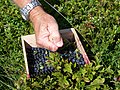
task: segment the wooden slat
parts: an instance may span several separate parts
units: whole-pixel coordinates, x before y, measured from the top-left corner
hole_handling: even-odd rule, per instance
[[[24,38],[25,36],[21,36],[22,44],[23,51],[25,64],[27,76],[27,78],[31,78],[30,77],[29,71],[27,58],[26,51],[25,42]],[[26,36],[26,37],[27,37],[28,36]]]
[[[77,47],[80,51],[83,56],[84,59],[86,64],[89,64],[90,63],[89,59],[87,55],[81,42],[74,28],[71,28],[71,29],[74,34],[77,46]]]

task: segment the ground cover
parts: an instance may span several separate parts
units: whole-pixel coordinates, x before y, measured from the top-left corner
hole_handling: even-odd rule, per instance
[[[46,75],[43,76],[44,78],[37,77],[36,79],[26,80],[25,67],[24,63],[21,42],[21,38],[20,40],[21,35],[25,35],[34,33],[31,22],[27,22],[23,20],[17,7],[12,3],[8,0],[1,0],[0,3],[0,67],[0,89],[5,89],[34,90],[46,89],[47,90],[51,89],[66,90],[74,90],[72,89],[79,90],[94,90],[98,89],[105,90],[119,90],[120,88],[120,83],[119,79],[117,80],[116,80],[119,75],[120,77],[120,21],[120,1],[118,0],[64,0],[60,0],[55,6],[66,18],[77,31],[86,39],[91,48],[88,49],[93,53],[92,55],[91,64],[80,68],[78,71],[74,72],[73,73],[72,64],[65,63],[64,61],[61,61],[61,63],[57,63],[57,61],[59,57],[53,55],[55,62],[53,63],[57,69],[56,68],[57,72],[52,73],[52,76]],[[53,4],[56,3],[55,1]]]

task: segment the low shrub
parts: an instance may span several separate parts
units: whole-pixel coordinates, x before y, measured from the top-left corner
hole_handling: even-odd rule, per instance
[[[59,0],[60,3],[53,3],[56,8],[62,13],[74,28],[81,34],[91,47],[90,50],[93,54],[91,54],[93,58],[92,60],[91,58],[91,62],[89,65],[81,66],[78,71],[74,72],[75,71],[71,68],[76,65],[75,64],[67,63],[63,60],[62,61],[58,63],[59,57],[55,56],[54,55],[54,59],[55,61],[53,63],[56,68],[56,72],[54,72],[50,75],[45,75],[41,77],[33,78],[29,80],[26,79],[25,68],[23,57],[20,37],[23,35],[35,33],[32,31],[34,31],[31,23],[23,20],[17,7],[12,3],[8,0],[1,0],[0,3],[0,41],[1,39],[0,46],[0,64],[3,68],[1,72],[5,71],[5,75],[4,77],[4,73],[0,73],[0,81],[4,82],[0,84],[0,88],[11,89],[15,89],[13,88],[24,90],[38,90],[43,89],[47,90],[51,89],[66,90],[85,90],[83,89],[90,90],[95,90],[99,89],[106,90],[112,89],[115,90],[119,90],[120,88],[120,84],[119,79],[116,78],[120,75],[120,35],[119,37],[120,31],[120,12],[119,14],[120,1],[118,0],[83,0],[85,1],[79,0]],[[5,81],[6,77],[9,81]]]

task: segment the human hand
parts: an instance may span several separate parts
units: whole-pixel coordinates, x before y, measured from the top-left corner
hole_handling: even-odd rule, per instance
[[[55,19],[50,15],[45,12],[44,11],[41,7],[37,7],[31,11],[30,14],[30,19],[32,22],[33,23],[36,37],[36,42],[39,47],[45,48],[52,51],[56,51],[58,48],[63,46],[63,41],[61,37],[58,29],[58,25]]]

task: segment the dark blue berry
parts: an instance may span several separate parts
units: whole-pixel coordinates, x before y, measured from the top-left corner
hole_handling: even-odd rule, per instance
[[[82,60],[81,65],[84,65],[86,63],[83,61]]]
[[[76,62],[78,65],[80,61],[78,60],[76,60]]]
[[[76,61],[74,57],[71,61],[73,62],[71,63],[75,63]]]
[[[84,60],[83,56],[82,58],[80,58],[81,61],[85,61]]]
[[[73,57],[69,57],[68,59],[69,63],[72,59],[75,59]]]
[[[82,63],[83,62],[79,62],[78,65],[81,65]]]

